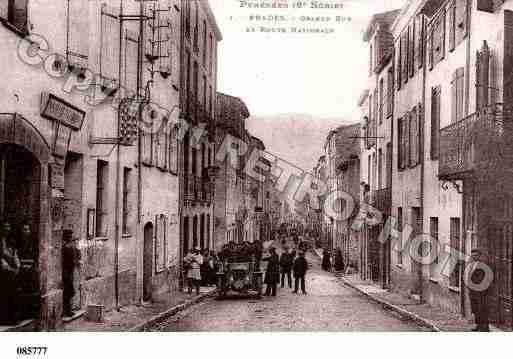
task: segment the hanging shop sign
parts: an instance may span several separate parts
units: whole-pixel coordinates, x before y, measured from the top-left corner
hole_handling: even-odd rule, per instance
[[[47,119],[56,121],[69,127],[75,130],[80,130],[85,118],[86,112],[78,108],[58,97],[48,92],[43,92],[41,98],[41,116]]]
[[[52,143],[52,151],[53,155],[64,159],[68,151],[69,146],[71,137],[71,128],[56,122],[54,125],[54,137]]]

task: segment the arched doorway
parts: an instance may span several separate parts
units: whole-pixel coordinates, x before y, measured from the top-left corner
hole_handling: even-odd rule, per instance
[[[153,259],[153,224],[150,222],[145,225],[144,229],[143,262],[143,300],[147,301],[151,300],[152,294],[152,281]]]
[[[16,248],[21,265],[16,281],[18,285],[17,307],[15,316],[17,320],[21,320],[38,317],[40,309],[40,292],[39,275],[40,271],[39,258],[39,237],[41,196],[41,165],[33,154],[19,144],[0,144],[0,222],[2,226],[6,223],[10,224],[12,238],[16,240],[12,244]],[[2,311],[13,310],[6,308],[1,308]]]

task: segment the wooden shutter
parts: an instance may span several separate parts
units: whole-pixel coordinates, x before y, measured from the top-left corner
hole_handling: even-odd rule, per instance
[[[120,30],[119,21],[117,17],[119,14],[119,10],[102,5],[101,24],[101,28],[100,45],[101,49],[100,54],[100,75],[104,78],[111,80],[118,79],[119,75],[119,45]]]
[[[135,95],[137,91],[137,77],[139,66],[138,68],[139,39],[136,33],[127,30],[125,33],[124,50],[124,82],[125,97],[129,97]]]
[[[410,24],[409,29],[409,36],[408,40],[409,46],[408,44],[409,52],[409,59],[408,63],[409,71],[409,76],[412,78],[415,72],[415,21],[414,21]]]
[[[398,139],[397,144],[398,142],[398,168],[400,171],[403,167],[403,158],[404,154],[403,149],[403,135],[404,137],[403,130],[403,123],[404,119],[399,117],[397,125],[398,133]]]
[[[172,173],[177,174],[178,170],[177,166],[178,158],[178,128],[175,126],[173,126],[169,133],[169,137],[167,145],[168,145],[168,157],[167,155],[168,163],[168,170]]]
[[[89,45],[89,5],[89,1],[77,0],[67,0],[67,14],[68,18],[67,25],[67,56],[68,62],[79,65],[86,68],[88,63]]]
[[[436,20],[435,22],[435,26],[433,34],[433,63],[435,64],[442,60],[444,57],[445,48],[444,50],[445,38],[445,14],[442,12]]]
[[[476,110],[478,111],[484,106],[488,105],[489,101],[490,73],[490,51],[485,40],[481,50],[482,51],[476,53]]]
[[[408,35],[409,37],[408,31],[409,27],[401,36],[402,46],[402,78],[404,83],[407,83],[408,79],[408,56],[409,52],[408,43]]]
[[[428,66],[429,70],[433,70],[434,60],[434,51],[433,42],[434,34],[433,30],[434,28],[432,25],[428,33],[426,51],[427,51],[428,61]]]
[[[456,19],[455,20],[456,4],[456,0],[453,0],[450,5],[448,11],[448,22],[447,22],[449,29],[449,39],[448,37],[449,45],[449,51],[453,51],[455,48],[455,33],[456,27],[455,23]]]
[[[397,90],[399,91],[401,88],[402,80],[402,53],[403,49],[402,48],[402,39],[401,37],[397,43],[398,49],[398,50],[395,57],[396,57],[396,61],[397,77],[396,79],[397,83]]]
[[[456,0],[455,22],[456,26],[455,31],[456,29],[455,39],[457,45],[466,37],[467,33],[467,0]]]
[[[408,144],[409,160],[408,164],[413,167],[417,164],[418,150],[418,120],[417,111],[415,106],[409,114],[409,121],[410,125],[409,132],[409,142]]]
[[[407,113],[404,118],[404,124],[403,122],[404,130],[404,153],[403,168],[406,168],[410,162],[410,132],[410,113]]]
[[[451,122],[455,122],[461,120],[463,116],[464,88],[464,68],[459,68],[452,74],[451,89]]]
[[[438,159],[439,153],[439,141],[440,119],[440,87],[432,88],[431,107],[431,147],[430,156],[432,160]]]
[[[394,89],[394,69],[392,64],[392,67],[388,70],[387,83],[387,117],[392,115],[393,109]]]
[[[421,14],[417,14],[415,21],[416,21],[415,28],[415,68],[422,68],[424,60],[423,37],[424,39],[424,16]]]

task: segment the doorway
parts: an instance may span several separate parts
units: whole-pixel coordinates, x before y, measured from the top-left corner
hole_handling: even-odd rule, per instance
[[[22,265],[16,279],[19,284],[18,306],[16,316],[20,320],[38,317],[40,304],[39,265],[39,246],[41,166],[38,160],[26,148],[13,144],[0,144],[0,222],[3,226],[7,221],[10,225],[12,238],[18,239],[13,243]]]
[[[150,222],[145,225],[144,229],[143,264],[143,301],[148,301],[152,299],[152,281],[153,259],[153,224]]]

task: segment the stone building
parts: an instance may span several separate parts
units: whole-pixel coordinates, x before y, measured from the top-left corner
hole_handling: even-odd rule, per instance
[[[184,134],[181,146],[180,177],[181,188],[180,193],[181,257],[185,256],[189,250],[196,248],[204,249],[214,249],[214,224],[215,160],[215,128],[217,81],[217,43],[223,39],[209,4],[206,0],[191,1],[187,0],[181,0],[181,17],[182,21],[180,57],[181,74],[179,91],[182,116],[190,127]]]

